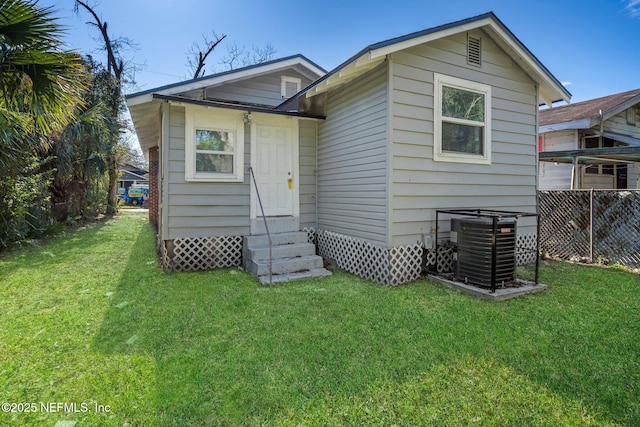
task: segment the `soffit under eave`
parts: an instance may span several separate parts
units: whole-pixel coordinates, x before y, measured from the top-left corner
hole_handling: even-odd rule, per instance
[[[313,87],[306,92],[305,96],[309,98],[328,91],[331,89],[341,86],[362,75],[384,61],[387,57],[380,57],[372,58],[369,51],[366,53],[339,69],[334,71],[323,79]]]
[[[129,109],[137,138],[141,147],[143,154],[146,156],[149,149],[159,144],[161,133],[161,102],[156,100],[147,103],[129,106]]]

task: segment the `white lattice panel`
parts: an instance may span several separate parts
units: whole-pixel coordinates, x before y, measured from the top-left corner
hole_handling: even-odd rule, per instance
[[[396,285],[408,282],[416,279],[420,276],[422,260],[422,248],[419,244],[388,249],[384,246],[373,244],[364,240],[351,237],[328,231],[319,230],[317,234],[319,254],[325,258],[334,259],[339,267],[356,275],[370,279],[378,283],[389,285]]]
[[[439,255],[437,258],[437,267],[436,271],[439,273],[447,273],[452,272],[453,268],[453,249],[448,246],[439,245],[438,250]],[[426,263],[428,266],[432,266],[436,264],[436,253],[434,248],[426,250]]]
[[[167,248],[166,247],[165,242],[158,237],[157,244],[157,250],[161,265],[163,269],[169,269],[170,267],[170,260]]]
[[[414,244],[416,245],[395,247],[388,250],[389,258],[389,285],[397,285],[418,279],[422,271],[422,257],[424,249],[421,244]]]
[[[316,230],[312,227],[305,227],[301,230],[305,232],[306,232],[308,242],[313,244],[315,245],[317,241],[317,235]]]
[[[241,265],[242,255],[242,236],[217,236],[215,237],[183,238],[173,240],[173,256],[169,261],[170,269],[178,271],[190,271],[229,267]]]
[[[525,235],[518,235],[517,239],[516,248],[516,265],[524,265],[534,263],[536,259],[537,245],[537,239],[535,234],[527,234]]]

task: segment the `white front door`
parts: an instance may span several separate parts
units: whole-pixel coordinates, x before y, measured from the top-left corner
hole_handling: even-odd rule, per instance
[[[294,177],[292,141],[292,132],[290,128],[264,125],[256,125],[256,147],[255,168],[257,185],[265,216],[290,216],[294,214]],[[258,207],[257,216],[263,216]]]

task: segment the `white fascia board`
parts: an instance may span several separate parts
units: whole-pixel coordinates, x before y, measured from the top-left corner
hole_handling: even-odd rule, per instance
[[[254,77],[291,67],[297,65],[301,65],[309,69],[321,77],[326,73],[322,70],[299,57],[295,57],[287,60],[261,66],[252,67],[252,68],[235,72],[225,73],[224,75],[201,79],[155,92],[155,93],[165,95],[172,95],[176,94],[218,85],[244,79],[250,77]]]
[[[540,126],[539,129],[539,133],[541,134],[556,131],[566,130],[573,129],[588,129],[592,127],[590,119],[583,119],[569,122],[557,123],[548,125]]]
[[[554,92],[557,92],[557,97],[568,103],[570,102],[570,98],[564,89],[558,86],[554,79],[531,58],[530,54],[524,50],[491,18],[486,18],[481,20],[446,29],[441,31],[410,39],[370,51],[370,55],[371,59],[390,54],[394,52],[402,50],[460,33],[469,31],[484,27],[490,27],[513,51],[516,55],[514,58],[515,62],[524,61],[528,67],[536,74],[534,79],[540,86],[544,86],[547,90],[541,90],[541,96],[546,104],[551,105],[552,101],[556,101]]]
[[[493,21],[489,17],[481,20],[447,29],[422,36],[410,39],[373,50],[370,53],[370,58],[373,59],[422,44],[463,32],[465,32],[489,25],[492,25]]]
[[[327,72],[323,70],[316,66],[301,58],[294,58],[297,59],[297,63],[312,71],[314,73],[319,77],[323,77],[326,73]]]
[[[151,102],[153,98],[151,93],[149,93],[130,98],[126,98],[126,104],[130,107],[142,104]]]
[[[603,116],[604,120],[608,120],[608,119],[633,106],[640,103],[640,95],[635,96],[629,99],[623,103],[603,112]]]

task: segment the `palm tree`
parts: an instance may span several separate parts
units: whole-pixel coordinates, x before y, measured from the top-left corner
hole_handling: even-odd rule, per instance
[[[0,167],[6,171],[19,168],[20,157],[47,142],[43,136],[61,129],[73,119],[73,106],[81,102],[79,96],[82,68],[80,57],[77,53],[64,51],[61,39],[62,30],[54,16],[51,8],[39,8],[35,1],[17,0],[0,0]]]
[[[82,95],[85,104],[77,104],[72,121],[59,132],[51,133],[50,138],[52,143],[48,153],[52,161],[51,165],[55,171],[50,189],[53,203],[53,218],[59,221],[96,210],[96,207],[104,205],[108,188],[108,178],[107,174],[110,155],[113,150],[112,143],[113,136],[121,126],[110,110],[110,101],[113,94],[114,81],[104,68],[94,62],[91,57],[86,57],[84,63],[85,72],[84,79],[86,89]]]

